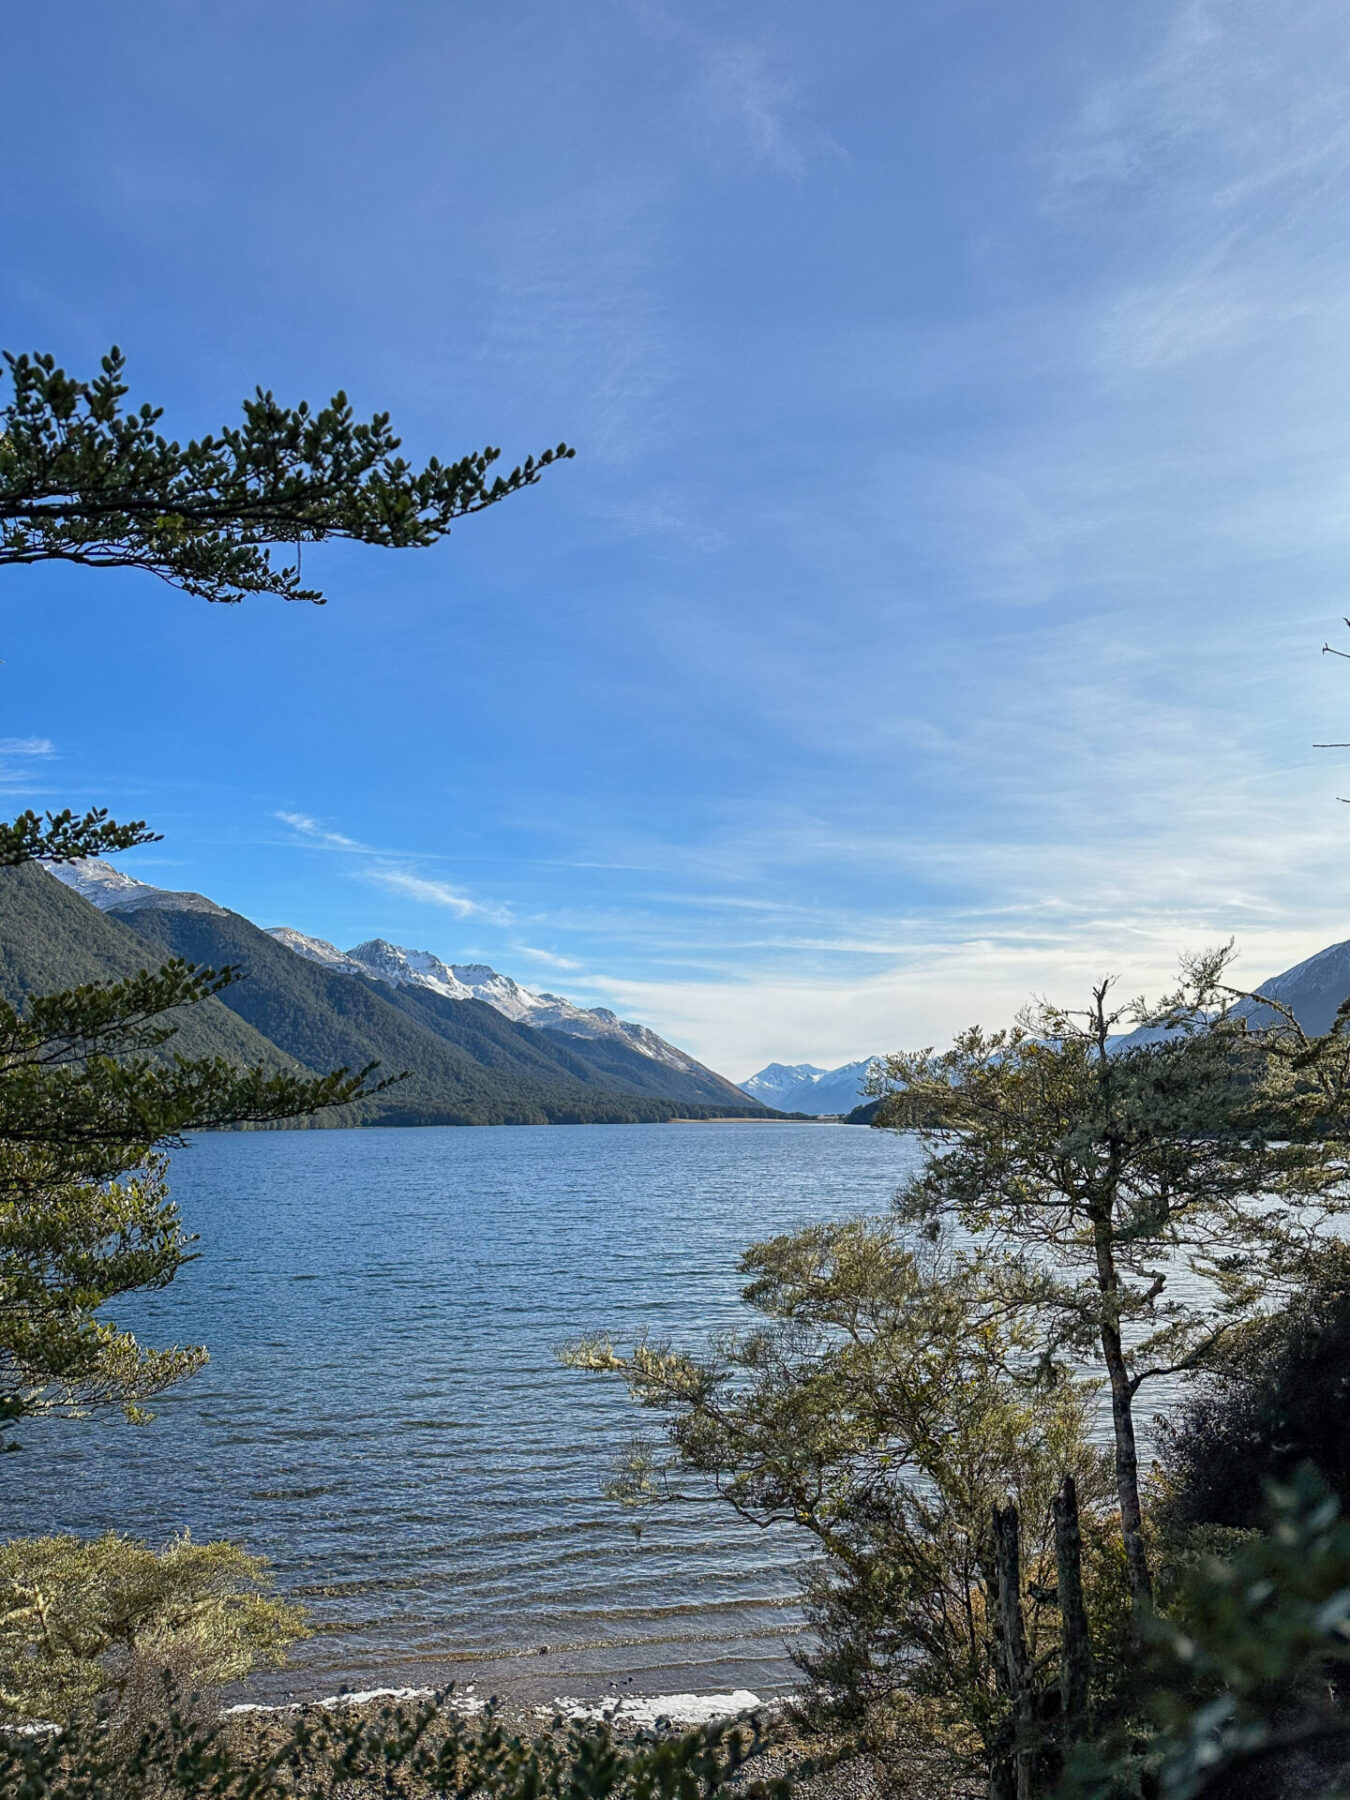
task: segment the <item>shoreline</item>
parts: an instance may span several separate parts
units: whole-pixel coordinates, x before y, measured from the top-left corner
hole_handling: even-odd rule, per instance
[[[232,1713],[277,1714],[303,1707],[363,1704],[377,1696],[397,1696],[414,1703],[440,1695],[451,1705],[480,1710],[492,1701],[513,1714],[550,1716],[559,1708],[579,1716],[617,1708],[626,1716],[674,1706],[683,1719],[726,1717],[754,1708],[781,1705],[801,1684],[781,1642],[767,1655],[643,1659],[640,1645],[615,1645],[602,1662],[592,1654],[596,1646],[535,1648],[484,1656],[412,1657],[377,1661],[374,1668],[338,1662],[319,1668],[299,1660],[279,1668],[261,1669],[221,1690],[221,1706]]]
[[[619,1735],[665,1729],[685,1730],[749,1717],[781,1714],[785,1696],[763,1696],[745,1689],[699,1694],[691,1692],[648,1694],[618,1688],[599,1698],[558,1693],[546,1700],[496,1692],[480,1693],[475,1681],[442,1689],[427,1687],[375,1687],[277,1703],[240,1702],[221,1708],[221,1717],[264,1721],[313,1708],[335,1711],[350,1708],[416,1707],[437,1699],[446,1709],[472,1719],[492,1708],[507,1721],[535,1729],[557,1718],[576,1723],[608,1723]]]
[[[865,1753],[805,1737],[786,1709],[786,1696],[762,1696],[746,1689],[703,1694],[683,1693],[647,1694],[612,1692],[602,1698],[583,1699],[559,1693],[546,1703],[502,1695],[482,1696],[472,1682],[451,1693],[428,1688],[393,1687],[356,1690],[276,1706],[238,1705],[222,1709],[221,1720],[235,1722],[253,1742],[269,1743],[271,1731],[310,1709],[358,1709],[374,1721],[385,1708],[413,1709],[439,1696],[446,1710],[468,1720],[482,1717],[491,1700],[497,1720],[509,1735],[536,1740],[563,1726],[605,1726],[619,1743],[684,1733],[708,1726],[749,1726],[756,1740],[752,1755],[732,1779],[732,1788],[743,1789],[747,1782],[786,1779],[792,1782],[798,1800],[883,1800],[885,1785],[881,1771]]]

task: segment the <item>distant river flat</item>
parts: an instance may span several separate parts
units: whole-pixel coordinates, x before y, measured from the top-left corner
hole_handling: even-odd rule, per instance
[[[800,1536],[743,1525],[722,1505],[687,1505],[649,1517],[640,1538],[599,1490],[612,1455],[651,1420],[614,1383],[561,1369],[555,1348],[586,1330],[608,1329],[622,1342],[644,1329],[688,1347],[750,1317],[739,1298],[738,1255],[750,1241],[823,1219],[884,1210],[915,1154],[909,1141],[856,1127],[726,1123],[648,1126],[213,1133],[173,1157],[173,1188],[200,1254],[167,1290],[111,1309],[151,1344],[206,1342],[213,1358],[203,1372],[155,1403],[155,1422],[31,1423],[22,1453],[0,1458],[0,1536],[115,1528],[158,1542],[186,1529],[196,1538],[230,1537],[271,1558],[281,1590],[309,1604],[318,1634],[295,1649],[289,1669],[254,1681],[259,1697],[310,1696],[346,1685],[438,1684],[451,1677],[520,1692],[600,1694],[627,1677],[643,1691],[779,1690],[793,1678],[785,1647],[795,1628]]]

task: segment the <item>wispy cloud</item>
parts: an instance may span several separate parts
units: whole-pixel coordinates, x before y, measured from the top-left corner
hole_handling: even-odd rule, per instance
[[[460,917],[500,917],[499,911],[473,900],[443,882],[418,875],[408,870],[378,864],[367,872],[367,878],[379,885],[408,896],[419,901],[447,908]]]
[[[358,858],[357,871],[359,878],[417,901],[449,909],[459,918],[473,917],[504,924],[510,916],[507,908],[471,897],[449,883],[423,873],[406,855],[371,846],[328,828],[308,814],[292,811],[278,811],[274,817],[291,828],[311,848]]]
[[[303,835],[316,846],[366,855],[379,854],[347,836],[326,829],[310,816],[296,812],[278,811],[274,816]]]
[[[945,1044],[962,1024],[1006,1025],[1031,996],[1045,994],[1071,1005],[1085,999],[1091,984],[1105,975],[1118,975],[1122,992],[1163,992],[1175,979],[1179,953],[1226,941],[1222,930],[1198,931],[1164,914],[1123,922],[1098,920],[1030,942],[1019,942],[1014,932],[945,943],[915,943],[904,957],[852,979],[749,971],[728,979],[639,980],[600,976],[586,983],[623,1014],[638,1018],[739,1080],[771,1061],[807,1060],[830,1066],[887,1051]],[[1237,979],[1255,984],[1298,961],[1337,935],[1328,920],[1320,931],[1277,929],[1243,935]]]
[[[41,795],[43,788],[35,782],[36,771],[34,765],[54,756],[56,748],[49,739],[36,737],[0,737],[0,791],[9,794],[29,796]]]
[[[582,969],[583,965],[580,961],[545,950],[521,944],[513,944],[510,949],[514,955],[519,955],[561,970],[574,972]]]
[[[566,420],[569,440],[583,444],[591,462],[612,468],[649,465],[668,435],[680,357],[677,326],[660,285],[661,268],[668,250],[650,178],[637,171],[621,171],[591,182],[564,203],[520,220],[501,251],[496,276],[496,304],[485,355],[497,370],[513,367],[517,382],[546,398],[550,415]]]
[[[1088,86],[1074,119],[1047,150],[1051,195],[1097,205],[1105,194],[1134,192],[1156,212],[1166,209],[1186,240],[1194,230],[1209,247],[1229,247],[1239,239],[1297,230],[1301,217],[1343,170],[1350,140],[1344,109],[1344,69],[1340,54],[1344,15],[1336,0],[1307,0],[1276,17],[1261,0],[1189,0],[1169,12],[1151,55]]]
[[[773,45],[763,40],[704,37],[699,45],[701,72],[698,90],[701,104],[712,117],[730,127],[754,159],[783,174],[801,176],[812,158],[826,149],[838,150],[832,139],[807,119],[797,84],[789,75]]]
[[[799,74],[792,68],[784,43],[772,30],[725,32],[692,22],[688,8],[677,12],[652,0],[638,0],[631,10],[662,43],[683,50],[692,61],[694,76],[685,98],[690,116],[697,121],[700,140],[706,140],[710,127],[722,154],[729,151],[782,175],[800,177],[818,157],[848,161],[838,142],[811,113]]]

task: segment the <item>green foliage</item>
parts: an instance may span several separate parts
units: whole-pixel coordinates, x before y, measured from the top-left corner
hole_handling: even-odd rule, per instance
[[[844,1728],[896,1770],[953,1778],[985,1771],[1008,1726],[989,1605],[991,1512],[1009,1498],[1021,1509],[1032,1662],[1058,1641],[1050,1499],[1066,1471],[1075,1475],[1095,1556],[1112,1561],[1101,1518],[1110,1472],[1088,1438],[1091,1389],[1066,1377],[1048,1385],[1026,1379],[1029,1342],[1006,1316],[983,1259],[913,1246],[896,1220],[859,1220],[816,1227],[751,1247],[743,1259],[744,1295],[765,1322],[696,1356],[648,1340],[621,1354],[606,1338],[584,1340],[562,1353],[570,1366],[622,1376],[639,1403],[663,1415],[670,1456],[639,1440],[610,1490],[629,1506],[651,1505],[681,1494],[680,1474],[706,1478],[694,1492],[717,1497],[757,1524],[788,1523],[808,1532],[824,1555],[808,1577],[807,1598],[819,1643],[799,1658],[821,1689],[810,1716]],[[1104,1643],[1118,1634],[1120,1608],[1105,1602],[1097,1624]]]
[[[13,1718],[64,1721],[93,1707],[114,1718],[163,1670],[185,1688],[207,1688],[243,1678],[254,1666],[283,1662],[286,1645],[308,1634],[302,1609],[269,1596],[266,1563],[227,1542],[195,1544],[184,1536],[160,1551],[111,1532],[93,1540],[62,1536],[14,1540],[0,1546],[0,1706]]]
[[[137,1166],[154,1146],[178,1144],[186,1131],[239,1122],[262,1123],[348,1103],[388,1084],[369,1082],[373,1064],[320,1077],[262,1068],[239,1069],[222,1058],[152,1058],[177,1032],[173,1012],[222,992],[238,978],[237,970],[200,968],[175,958],[154,972],[36,997],[18,1008],[0,1001],[0,1197],[78,1178],[105,1180]]]
[[[1270,1488],[1271,1529],[1238,1545],[1229,1556],[1198,1558],[1183,1572],[1164,1617],[1153,1620],[1151,1659],[1145,1671],[1143,1703],[1153,1731],[1112,1755],[1109,1744],[1083,1755],[1069,1788],[1076,1800],[1104,1800],[1145,1791],[1161,1800],[1254,1800],[1293,1792],[1336,1800],[1350,1754],[1350,1725],[1339,1672],[1350,1660],[1350,1526],[1316,1472],[1305,1466],[1289,1485]]]
[[[322,603],[321,592],[301,585],[299,545],[339,537],[390,548],[427,546],[446,534],[454,520],[482,510],[537,482],[546,466],[575,454],[564,443],[529,458],[505,477],[490,473],[501,452],[488,448],[444,465],[434,458],[419,472],[401,456],[386,413],[359,424],[342,392],[322,409],[284,407],[260,388],[243,406],[243,423],[181,446],[158,432],[162,410],[147,405],[125,412],[124,357],[114,347],[90,383],[67,376],[50,355],[6,355],[13,392],[0,420],[0,566],[60,559],[96,566],[143,569],[208,600],[234,602],[253,592]],[[268,545],[295,546],[295,564],[273,567]]]
[[[207,1358],[204,1349],[148,1350],[98,1312],[105,1304],[128,1292],[165,1286],[180,1268],[189,1248],[165,1185],[166,1162],[149,1156],[139,1172],[115,1182],[38,1183],[36,1191],[0,1200],[0,1405],[7,1420],[44,1415],[82,1416],[99,1407],[118,1406],[134,1423],[144,1420],[141,1402],[199,1368]]]
[[[107,1405],[141,1419],[141,1402],[201,1364],[201,1350],[147,1350],[100,1313],[107,1303],[138,1288],[161,1286],[173,1277],[187,1249],[156,1150],[179,1142],[186,1131],[242,1121],[267,1122],[303,1115],[316,1107],[348,1104],[375,1090],[368,1067],[317,1077],[278,1058],[245,1069],[224,1055],[184,1056],[173,1049],[180,1019],[199,1005],[214,1005],[237,976],[175,960],[157,969],[0,1004],[0,1421],[53,1413],[80,1415]],[[13,868],[0,875],[3,893],[26,892],[49,901],[56,921],[84,905],[37,869]]]
[[[878,1085],[887,1094],[875,1123],[923,1131],[928,1158],[897,1199],[900,1218],[917,1227],[951,1221],[1010,1252],[998,1275],[1008,1306],[1039,1323],[1045,1360],[1098,1355],[1105,1366],[1111,1397],[1122,1535],[1135,1601],[1146,1603],[1152,1586],[1144,1533],[1134,1423],[1136,1395],[1151,1378],[1199,1366],[1341,1202],[1345,1158],[1335,1144],[1299,1128],[1287,1078],[1292,1065],[1272,1055],[1271,1039],[1231,1013],[1223,981],[1227,950],[1187,963],[1179,990],[1158,1006],[1107,1007],[1108,982],[1100,985],[1082,1014],[1041,1003],[1008,1032],[964,1032],[948,1052],[888,1058]],[[1179,1268],[1203,1278],[1215,1298],[1207,1307],[1174,1292]],[[1122,1046],[1113,1037],[1121,1021],[1168,1028],[1163,1036]]]
[[[366,1056],[318,1077],[268,1045],[263,1059],[243,1069],[225,1056],[170,1050],[183,1010],[217,1002],[241,972],[172,957],[153,974],[140,967],[108,979],[13,994],[13,955],[5,954],[8,999],[0,999],[0,1421],[116,1403],[138,1418],[140,1401],[201,1362],[202,1351],[146,1351],[97,1313],[106,1302],[137,1287],[163,1285],[180,1265],[186,1246],[154,1152],[181,1142],[186,1131],[230,1124],[267,1124],[360,1103],[391,1084],[371,1082],[374,1060]],[[300,583],[300,544],[340,536],[387,547],[427,546],[456,520],[537,482],[544,467],[573,453],[563,445],[494,478],[495,449],[416,471],[397,452],[386,414],[358,425],[343,394],[322,410],[284,408],[260,389],[245,405],[243,425],[181,446],[159,434],[156,408],[125,412],[124,360],[115,348],[92,383],[67,377],[50,356],[5,356],[13,390],[0,422],[0,566],[59,560],[143,569],[208,600],[235,601],[252,591],[322,601]],[[31,810],[0,829],[0,871],[27,878],[35,861],[68,862],[151,840],[142,822],[116,825],[98,808],[78,818],[69,810],[40,818]],[[295,567],[272,568],[269,545],[294,544]],[[6,897],[39,895],[22,879]]]
[[[607,1727],[561,1727],[528,1740],[507,1731],[494,1711],[472,1722],[431,1702],[414,1712],[386,1708],[373,1722],[332,1713],[304,1713],[269,1750],[252,1750],[224,1729],[193,1726],[176,1710],[146,1731],[129,1751],[120,1739],[84,1727],[61,1737],[0,1741],[0,1800],[288,1800],[405,1800],[442,1796],[480,1800],[790,1800],[786,1782],[750,1779],[760,1740],[755,1726],[713,1727],[676,1737],[617,1743]]]
[[[158,835],[149,831],[142,820],[119,825],[108,819],[106,809],[91,809],[79,818],[68,808],[56,815],[49,811],[42,817],[29,809],[12,822],[0,824],[0,868],[10,868],[37,860],[58,863],[78,861],[158,841]]]
[[[0,870],[0,997],[16,1007],[36,995],[129,978],[142,972],[151,958],[144,939],[34,864]],[[248,1025],[217,996],[165,1015],[178,1029],[167,1047],[151,1055],[163,1061],[172,1052],[192,1058],[222,1056],[233,1062],[301,1073],[309,1072]]]
[[[1158,1448],[1164,1477],[1167,1515],[1174,1526],[1213,1526],[1253,1530],[1265,1521],[1267,1484],[1289,1482],[1303,1463],[1314,1466],[1344,1507],[1350,1506],[1350,1438],[1345,1430],[1350,1411],[1350,1247],[1337,1239],[1320,1246],[1293,1269],[1277,1308],[1236,1328],[1220,1345],[1212,1370],[1192,1389],[1179,1411],[1163,1422]]]

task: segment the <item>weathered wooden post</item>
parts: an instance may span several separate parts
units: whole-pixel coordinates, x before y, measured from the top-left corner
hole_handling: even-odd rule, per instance
[[[1004,1665],[1012,1717],[1012,1792],[1017,1800],[1034,1800],[1033,1782],[1035,1753],[1031,1686],[1026,1637],[1021,1602],[1020,1527],[1018,1508],[1012,1503],[992,1509],[993,1541]]]
[[[1063,1743],[1066,1751],[1085,1736],[1090,1726],[1091,1641],[1083,1594],[1081,1533],[1075,1480],[1071,1474],[1066,1474],[1052,1504],[1056,1548],[1058,1595],[1062,1634],[1061,1697]]]
[[[1000,1578],[994,1550],[995,1532],[991,1522],[990,1534],[980,1554],[980,1566],[986,1597],[986,1618],[993,1675],[1000,1693],[1008,1693],[1008,1670],[1004,1647],[1003,1615]],[[988,1800],[1017,1800],[1011,1718],[990,1749]]]

